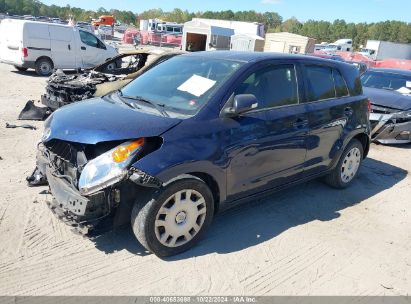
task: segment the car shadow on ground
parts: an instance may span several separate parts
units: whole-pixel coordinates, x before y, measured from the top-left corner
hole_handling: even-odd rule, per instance
[[[30,69],[25,71],[12,70],[11,72],[15,74],[21,75],[22,76],[39,77],[44,77],[44,78],[47,76],[41,76],[37,74],[35,70]]]
[[[218,214],[206,234],[195,247],[182,254],[164,259],[170,261],[205,255],[212,253],[227,253],[239,251],[262,243],[275,237],[291,228],[316,220],[323,221],[328,221],[338,218],[341,210],[357,204],[395,185],[406,177],[407,171],[380,161],[369,158],[364,161],[359,175],[350,188],[342,190],[332,189],[320,181],[316,180],[285,190],[261,199],[237,205]],[[136,240],[130,227],[124,228],[104,234],[94,239],[96,248],[107,253],[125,249],[132,253],[142,255],[148,254],[145,250]]]

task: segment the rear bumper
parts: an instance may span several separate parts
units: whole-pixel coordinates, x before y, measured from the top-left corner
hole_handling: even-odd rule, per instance
[[[371,137],[372,141],[377,142],[384,144],[403,144],[411,142],[411,116],[409,121],[404,121],[402,115],[394,114],[377,114],[371,113],[370,120],[372,127]],[[401,122],[396,122],[399,120]]]
[[[0,60],[1,63],[3,63],[11,65],[18,67],[25,68],[30,68],[35,69],[35,62],[31,61],[17,62],[5,60]]]

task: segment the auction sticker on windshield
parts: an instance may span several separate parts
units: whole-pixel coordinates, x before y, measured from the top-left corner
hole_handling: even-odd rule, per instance
[[[216,81],[197,75],[194,74],[176,89],[187,92],[197,97],[199,97],[202,95],[215,85]]]

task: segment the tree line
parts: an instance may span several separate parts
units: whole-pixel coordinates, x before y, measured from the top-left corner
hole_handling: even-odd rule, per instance
[[[335,20],[334,22],[310,20],[302,22],[295,18],[284,20],[277,12],[268,12],[260,13],[253,10],[245,11],[235,11],[230,10],[220,11],[191,12],[177,8],[171,11],[167,12],[160,9],[152,9],[136,14],[131,11],[118,10],[114,9],[110,10],[103,8],[93,11],[69,6],[46,5],[38,0],[0,0],[0,13],[41,16],[58,17],[66,19],[72,17],[78,21],[89,21],[94,18],[107,14],[114,15],[118,21],[126,24],[137,25],[140,20],[145,19],[158,18],[167,21],[181,23],[189,21],[194,17],[240,21],[257,22],[264,23],[266,32],[276,32],[285,31],[311,37],[316,39],[318,43],[323,42],[333,42],[338,39],[345,38],[349,38],[353,39],[354,48],[358,49],[360,45],[364,45],[368,39],[382,40],[396,42],[407,43],[411,43],[411,23],[396,21],[389,21],[373,23],[348,23],[342,19]]]

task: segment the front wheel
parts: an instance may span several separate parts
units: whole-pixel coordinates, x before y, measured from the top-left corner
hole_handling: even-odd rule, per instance
[[[135,235],[138,240],[146,249],[155,254],[162,257],[175,255],[191,248],[204,232],[211,222],[214,214],[214,203],[212,194],[209,188],[203,181],[192,176],[188,176],[177,180],[156,191],[142,200],[135,203],[131,217],[131,224]]]
[[[338,189],[343,189],[349,186],[353,181],[357,174],[363,159],[363,155],[364,153],[362,144],[356,139],[352,139],[342,154],[340,159],[336,167],[330,174],[325,177],[325,182],[331,186]]]

